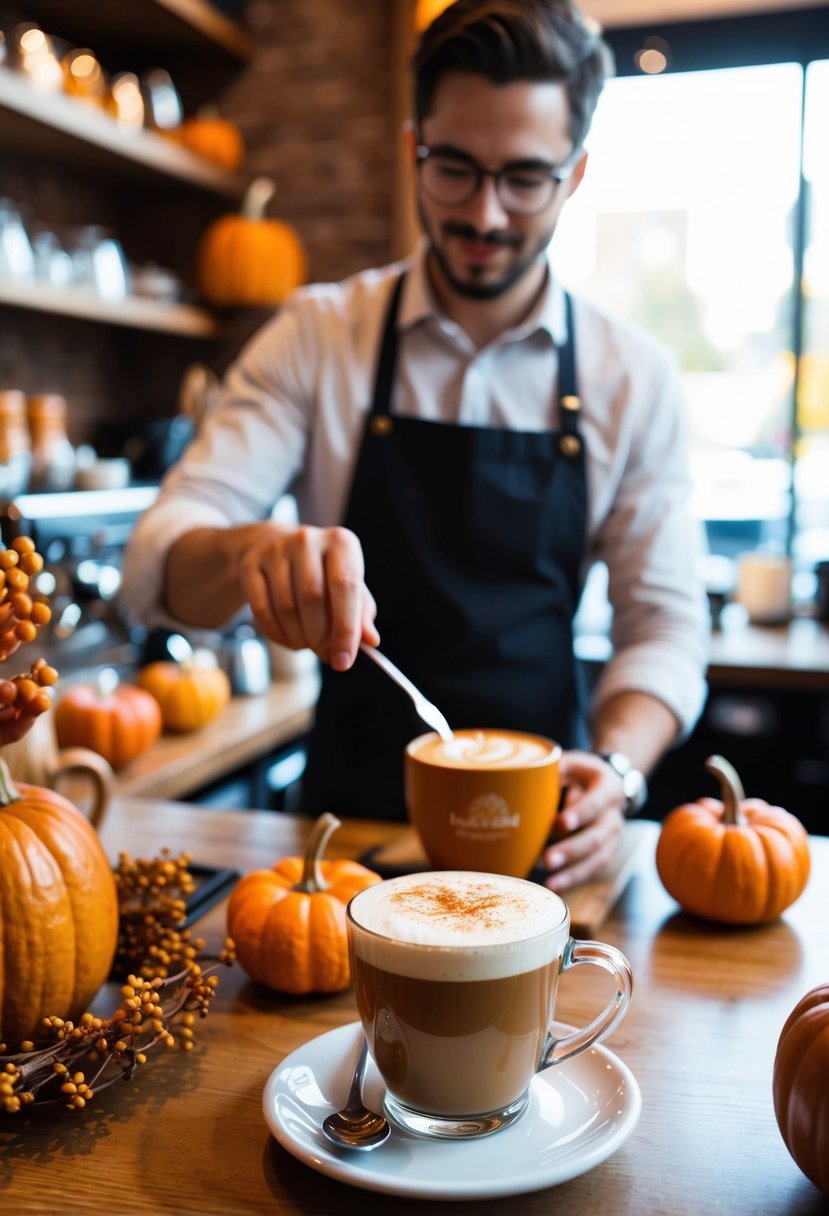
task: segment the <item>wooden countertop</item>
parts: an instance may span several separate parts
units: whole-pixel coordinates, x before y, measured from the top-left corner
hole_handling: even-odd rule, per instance
[[[203,730],[189,735],[164,735],[148,752],[118,772],[116,790],[123,796],[182,799],[195,790],[305,733],[310,728],[319,687],[318,674],[311,672],[275,681],[264,695],[235,698],[218,719]],[[708,676],[712,689],[719,686],[758,687],[774,690],[829,691],[829,629],[826,624],[810,618],[796,619],[784,626],[764,627],[749,625],[740,609],[724,614],[723,628],[713,632]],[[588,663],[604,663],[610,655],[610,643],[606,635],[589,635],[576,638],[577,655]]]
[[[670,1215],[811,1216],[826,1209],[819,1194],[794,1165],[777,1130],[771,1099],[771,1071],[779,1031],[793,1006],[811,987],[825,980],[829,938],[829,838],[812,839],[814,873],[803,897],[773,925],[746,930],[717,927],[680,914],[659,883],[653,863],[654,823],[649,848],[642,849],[635,875],[600,934],[628,954],[636,978],[631,1011],[607,1045],[631,1068],[641,1088],[644,1103],[640,1123],[616,1153],[590,1171],[556,1187],[500,1202],[460,1201],[440,1209],[456,1216],[480,1216],[506,1210],[513,1216],[591,1216],[603,1212]],[[188,1216],[329,1216],[334,1212],[376,1216],[417,1216],[426,1210],[423,1202],[364,1192],[322,1176],[278,1147],[267,1130],[261,1107],[264,1083],[285,1056],[310,1039],[356,1018],[353,995],[291,999],[258,987],[236,966],[223,972],[209,1018],[198,1024],[195,1052],[169,1052],[151,1060],[133,1083],[100,1092],[81,1116],[9,1116],[0,1123],[0,1189],[3,1211],[68,1216],[98,1216],[103,1212]],[[122,849],[147,857],[163,847],[190,849],[197,860],[244,870],[302,850],[310,822],[278,813],[216,810],[148,800],[115,798],[101,833],[112,858]],[[562,979],[556,1016],[570,1023],[584,1023],[607,993],[579,971]],[[368,845],[393,840],[400,827],[350,820],[331,838],[330,855],[360,856]],[[213,952],[224,937],[224,905],[216,905],[197,925]],[[104,991],[95,1006],[99,1013],[110,1013],[118,992]]]
[[[312,672],[273,682],[265,694],[247,697],[234,697],[219,717],[202,730],[186,735],[165,734],[153,747],[117,773],[116,792],[126,796],[162,798],[184,798],[196,789],[295,738],[307,731],[311,724],[319,686],[318,676]]]
[[[786,624],[775,626],[762,626],[750,624],[739,605],[729,605],[723,613],[722,625],[711,634],[708,680],[711,686],[759,686],[776,690],[829,691],[829,625],[811,617],[798,617]],[[576,636],[575,647],[577,657],[588,663],[604,664],[613,652],[607,634],[587,633]]]

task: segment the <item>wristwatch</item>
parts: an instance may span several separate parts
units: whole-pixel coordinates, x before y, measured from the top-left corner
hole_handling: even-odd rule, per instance
[[[633,816],[642,808],[646,801],[648,793],[647,783],[644,774],[634,766],[632,761],[622,753],[616,752],[602,752],[596,754],[611,767],[622,780],[625,800],[622,809],[625,817]]]

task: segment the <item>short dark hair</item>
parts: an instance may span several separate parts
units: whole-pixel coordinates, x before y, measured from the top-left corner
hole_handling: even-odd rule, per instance
[[[413,58],[415,120],[418,127],[431,111],[435,92],[442,76],[452,70],[482,75],[499,85],[518,81],[561,82],[566,86],[571,115],[570,135],[577,150],[587,135],[602,86],[615,69],[612,52],[601,36],[600,28],[586,18],[570,0],[456,0],[424,30]]]

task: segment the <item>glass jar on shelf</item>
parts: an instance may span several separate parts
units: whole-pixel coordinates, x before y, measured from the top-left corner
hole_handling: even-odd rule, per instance
[[[26,410],[26,397],[22,391],[13,389],[0,390],[0,495],[10,498],[24,490],[28,484],[31,465],[31,449]]]
[[[27,407],[28,426],[31,438],[31,489],[36,490],[69,490],[74,482],[76,462],[75,452],[67,433],[67,401],[62,395],[53,393],[29,397]]]

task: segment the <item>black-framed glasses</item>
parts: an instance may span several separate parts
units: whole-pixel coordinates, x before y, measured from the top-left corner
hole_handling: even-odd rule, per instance
[[[525,160],[511,162],[496,170],[485,169],[472,156],[455,149],[420,145],[415,149],[422,189],[432,201],[445,206],[461,205],[471,200],[480,189],[485,178],[493,178],[498,199],[505,210],[513,214],[532,215],[542,212],[552,201],[561,183],[569,177],[575,164],[574,154],[559,167],[541,161]]]

